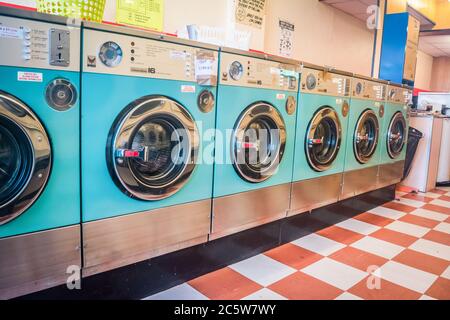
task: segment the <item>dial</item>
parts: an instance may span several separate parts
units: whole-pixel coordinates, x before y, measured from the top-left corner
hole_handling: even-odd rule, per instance
[[[115,67],[120,64],[121,61],[123,56],[123,52],[121,48],[117,43],[113,42],[110,41],[103,44],[100,49],[99,53],[99,57],[102,63],[108,67]]]
[[[229,69],[229,74],[232,79],[237,81],[241,79],[243,74],[243,67],[241,63],[237,61],[234,61],[231,65]]]
[[[360,82],[358,82],[355,89],[357,95],[360,95],[362,93],[363,89],[363,84]]]
[[[389,98],[392,99],[394,98],[396,93],[395,89],[391,89],[389,93]]]
[[[306,85],[309,90],[313,90],[316,87],[317,83],[316,77],[312,74],[309,74],[306,79]]]

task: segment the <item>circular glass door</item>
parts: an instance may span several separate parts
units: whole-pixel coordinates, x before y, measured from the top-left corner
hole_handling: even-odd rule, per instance
[[[404,147],[406,138],[406,120],[401,112],[397,112],[392,118],[389,126],[387,140],[387,148],[389,156],[393,159],[397,158],[401,153]]]
[[[111,175],[120,189],[130,197],[147,201],[163,199],[169,197],[179,191],[189,179],[195,167],[199,144],[198,132],[194,120],[185,108],[175,101],[163,96],[149,96],[137,100],[124,109],[117,119],[110,132],[110,142],[108,143],[107,158]]]
[[[0,225],[6,223],[20,215],[34,203],[43,190],[50,173],[51,152],[48,138],[44,128],[37,118],[26,105],[12,96],[0,91]]]
[[[375,112],[367,108],[361,115],[357,123],[355,132],[354,137],[354,153],[357,160],[362,164],[367,163],[372,157],[375,152],[378,143],[379,129],[379,122]]]
[[[271,105],[263,102],[258,102],[248,107],[239,117],[235,125],[232,141],[232,157],[234,168],[241,178],[249,182],[256,183],[262,182],[268,179],[275,174],[283,157],[286,141],[286,128],[281,114]]]
[[[306,154],[309,165],[315,170],[320,172],[328,170],[332,165],[338,154],[341,142],[341,135],[342,131],[341,126],[337,112],[332,107],[322,107],[313,117],[309,125],[306,138]]]

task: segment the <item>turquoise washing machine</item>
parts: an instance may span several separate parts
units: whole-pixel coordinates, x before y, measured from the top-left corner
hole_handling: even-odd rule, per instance
[[[220,56],[220,74],[218,94],[216,150],[214,172],[214,192],[211,239],[215,239],[279,219],[285,217],[288,210],[294,151],[298,84],[298,63],[292,60],[277,58],[269,58],[263,55],[222,48]]]
[[[360,76],[356,76],[352,81],[352,96],[350,106],[348,125],[348,131],[342,193],[340,199],[345,199],[377,189],[378,185],[378,169],[380,158],[381,133],[385,110],[386,82]]]
[[[90,275],[198,244],[206,242],[210,229],[211,199],[212,195],[216,84],[217,80],[218,52],[215,47],[202,46],[195,47],[189,42],[156,34],[124,28],[85,23],[83,28],[82,123],[82,220],[85,274]]]
[[[352,74],[333,70],[328,70],[322,67],[305,64],[302,69],[302,73],[299,96],[299,106],[297,116],[295,156],[293,172],[293,182],[289,215],[307,212],[313,209],[337,202],[341,192],[346,147]]]
[[[393,84],[389,84],[387,91],[387,101],[385,107],[385,113],[381,133],[381,144],[379,173],[378,182],[380,188],[396,184],[400,182],[403,176],[406,153],[406,146],[409,123],[409,117],[408,115],[412,94],[411,90],[400,85]]]
[[[65,19],[0,8],[0,47],[2,52],[0,56],[0,299],[10,298],[65,283],[68,276],[67,271],[70,266],[81,267],[80,240],[80,207],[79,98],[79,56],[80,30],[76,27],[67,28]]]

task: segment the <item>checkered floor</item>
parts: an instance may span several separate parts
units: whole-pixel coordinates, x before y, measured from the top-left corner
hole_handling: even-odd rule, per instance
[[[193,299],[250,300],[313,299],[450,299],[450,188],[440,188],[425,194],[418,194],[398,192],[398,200],[391,202],[333,226],[264,253],[203,276],[150,297],[147,299]]]

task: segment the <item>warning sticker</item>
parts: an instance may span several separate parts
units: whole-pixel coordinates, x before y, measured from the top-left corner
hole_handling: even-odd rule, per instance
[[[186,93],[194,93],[196,92],[196,88],[195,86],[187,85],[182,85],[181,88],[181,92]]]
[[[284,94],[277,94],[276,96],[277,100],[282,100],[286,99],[286,95]]]
[[[43,80],[43,75],[42,73],[30,72],[23,72],[19,71],[18,74],[17,80],[19,81],[38,82],[42,82]]]

